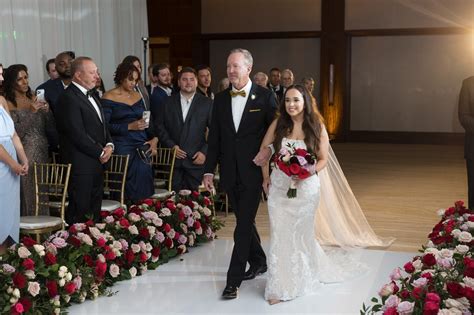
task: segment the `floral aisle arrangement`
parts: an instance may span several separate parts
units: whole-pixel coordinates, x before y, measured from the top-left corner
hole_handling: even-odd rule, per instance
[[[0,314],[62,314],[71,303],[80,303],[87,299],[93,299],[101,295],[113,294],[108,288],[118,281],[135,277],[144,273],[149,269],[154,269],[174,256],[185,253],[189,247],[214,239],[215,233],[222,225],[212,214],[213,205],[210,199],[195,192],[183,191],[165,201],[146,199],[139,205],[133,205],[126,211],[121,208],[111,212],[101,212],[102,222],[97,224],[92,221],[75,224],[50,236],[44,243],[38,244],[31,237],[23,237],[20,244],[13,245],[0,260]]]
[[[287,198],[295,198],[297,195],[297,181],[305,179],[312,175],[315,169],[316,157],[314,154],[310,154],[307,150],[301,148],[297,148],[292,144],[288,143],[286,148],[281,148],[278,154],[275,155],[274,162],[277,167],[284,173],[291,178],[290,186],[287,192]]]
[[[434,314],[446,315],[451,314],[471,314],[474,304],[474,263],[473,250],[474,240],[472,234],[474,230],[474,211],[465,208],[462,201],[457,201],[454,206],[447,209],[441,209],[439,213],[441,219],[428,236],[429,240],[426,246],[422,247],[419,254],[401,268],[396,268],[390,275],[390,282],[384,285],[379,292],[380,299],[373,297],[371,306],[363,306],[360,314],[388,314],[392,315],[419,314],[429,315]]]

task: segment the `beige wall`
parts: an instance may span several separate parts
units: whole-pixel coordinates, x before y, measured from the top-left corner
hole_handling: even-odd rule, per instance
[[[321,0],[241,0],[237,1],[215,0],[202,0],[202,33],[239,33],[299,31],[313,31],[321,29]]]

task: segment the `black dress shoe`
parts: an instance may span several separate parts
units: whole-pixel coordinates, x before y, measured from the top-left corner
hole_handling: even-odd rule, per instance
[[[249,268],[249,269],[244,275],[243,280],[249,280],[253,279],[257,276],[266,272],[267,271],[267,267],[265,264],[264,266],[260,266],[256,268]]]
[[[237,298],[238,292],[238,287],[234,286],[227,285],[224,290],[222,294],[222,297],[225,299],[233,299]]]

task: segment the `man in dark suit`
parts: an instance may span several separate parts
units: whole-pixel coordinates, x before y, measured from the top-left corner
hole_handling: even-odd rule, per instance
[[[279,68],[273,67],[270,71],[269,77],[268,88],[272,90],[274,92],[277,99],[280,102],[283,97],[283,88],[281,85],[281,72]]]
[[[184,189],[197,190],[202,180],[204,164],[206,159],[207,151],[206,130],[210,127],[212,108],[212,100],[196,92],[197,86],[197,75],[195,69],[188,67],[184,67],[178,76],[178,83],[180,88],[180,92],[166,99],[162,109],[158,118],[158,136],[162,145],[171,148],[176,148],[177,154],[173,177],[172,190],[177,191]]]
[[[262,188],[262,170],[253,161],[259,151],[260,146],[267,129],[274,118],[277,105],[275,97],[271,91],[252,83],[249,76],[253,65],[253,60],[249,51],[242,49],[233,49],[229,55],[227,62],[227,74],[232,86],[216,95],[214,100],[212,120],[208,141],[209,146],[203,181],[207,189],[211,191],[213,187],[213,173],[217,164],[220,165],[221,184],[228,195],[229,201],[236,216],[236,226],[234,234],[234,246],[227,276],[227,283],[222,295],[226,299],[236,298],[238,289],[242,281],[252,279],[257,275],[267,271],[266,257],[260,243],[260,239],[255,224],[255,217],[259,204]],[[245,272],[247,261],[250,265],[249,271]]]
[[[171,95],[173,91],[171,88],[171,74],[170,70],[169,65],[165,63],[161,63],[154,66],[152,72],[154,76],[158,78],[158,85],[154,88],[153,92],[150,97],[150,102],[151,114],[154,120],[154,124],[158,129],[158,116],[161,110],[161,107],[164,103],[167,98]]]
[[[90,57],[79,57],[72,63],[71,72],[73,77],[72,82],[59,98],[56,116],[57,124],[60,135],[60,151],[62,160],[66,163],[72,163],[72,169],[69,190],[69,203],[66,215],[66,220],[69,224],[86,221],[86,216],[92,216],[98,221],[102,201],[103,187],[103,175],[104,165],[109,160],[114,148],[105,121],[101,105],[95,94],[94,88],[99,78],[96,65]]]
[[[471,76],[463,81],[459,99],[459,110],[458,108],[459,119],[461,124],[465,130],[465,141],[464,156],[466,160],[468,184],[468,209],[474,209],[474,76]]]

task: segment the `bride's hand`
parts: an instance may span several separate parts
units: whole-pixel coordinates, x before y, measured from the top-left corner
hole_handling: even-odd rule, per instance
[[[263,179],[263,181],[262,186],[264,191],[267,196],[268,196],[269,190],[269,186],[270,188],[271,182],[270,177],[267,177]]]

